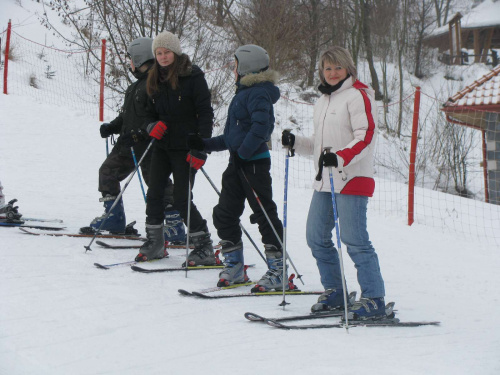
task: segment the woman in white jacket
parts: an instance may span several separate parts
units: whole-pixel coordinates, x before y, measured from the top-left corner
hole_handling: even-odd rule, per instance
[[[361,289],[361,299],[349,308],[357,319],[374,319],[385,315],[385,292],[377,255],[369,239],[367,228],[367,199],[373,195],[375,185],[373,177],[373,154],[376,131],[377,113],[373,91],[364,84],[357,80],[357,72],[350,53],[342,47],[333,47],[322,54],[320,59],[319,74],[321,82],[319,89],[323,95],[317,101],[314,108],[314,133],[312,137],[296,136],[285,130],[282,137],[282,145],[295,149],[301,155],[314,155],[317,177],[313,184],[314,190],[307,221],[306,232],[307,242],[316,260],[325,292],[312,307],[313,312],[344,308],[344,301],[339,256],[332,240],[332,233],[335,226],[328,167],[334,167],[334,178],[335,196],[340,225],[340,236],[357,270],[357,276]],[[331,153],[324,153],[325,148],[330,148]]]

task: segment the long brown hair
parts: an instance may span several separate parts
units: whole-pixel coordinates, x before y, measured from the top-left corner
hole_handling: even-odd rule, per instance
[[[174,59],[173,63],[169,66],[164,68],[161,67],[156,59],[154,65],[148,74],[147,83],[147,94],[151,97],[159,91],[160,84],[167,82],[173,90],[176,90],[178,86],[178,72],[180,64],[180,60],[178,55],[174,54]]]

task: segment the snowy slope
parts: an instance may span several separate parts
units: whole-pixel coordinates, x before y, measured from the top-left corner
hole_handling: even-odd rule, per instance
[[[94,245],[92,253],[83,253],[88,239],[25,236],[17,228],[0,228],[0,374],[216,374],[235,370],[240,374],[340,374],[369,371],[376,374],[497,374],[500,370],[500,328],[491,318],[500,316],[498,286],[500,282],[498,249],[457,239],[438,228],[405,225],[400,219],[383,216],[372,210],[369,214],[369,227],[373,243],[378,251],[387,291],[387,300],[395,301],[400,320],[440,320],[441,327],[401,328],[353,328],[348,335],[344,330],[284,331],[245,321],[242,313],[251,311],[270,316],[281,316],[307,312],[315,300],[315,296],[287,297],[289,304],[284,312],[278,305],[283,297],[273,297],[210,301],[191,299],[178,295],[177,288],[198,289],[216,285],[217,271],[164,274],[137,274],[126,267],[104,271],[93,267],[94,262],[107,263],[134,259],[135,250],[104,250]],[[101,212],[97,190],[97,170],[105,155],[104,141],[99,137],[97,121],[62,108],[26,102],[22,97],[0,95],[0,176],[7,199],[18,198],[21,211],[26,216],[58,217],[64,219],[69,231],[75,231]],[[305,241],[304,222],[311,194],[309,189],[290,188],[288,200],[288,242],[292,259],[304,277],[306,290],[320,290],[318,273]],[[125,203],[129,221],[136,219],[143,234],[144,204],[138,183],[135,177],[125,194]],[[195,202],[205,217],[209,218],[218,198],[203,176],[199,174],[195,187]],[[265,265],[245,238],[246,262],[257,264],[248,274],[255,281],[265,272]],[[226,162],[226,154],[210,156],[206,170],[217,185]],[[170,258],[150,267],[181,265],[184,250],[172,250]],[[347,282],[351,291],[359,290],[352,262],[345,258]],[[274,175],[276,203],[282,206],[283,180],[281,175]],[[249,224],[247,211],[243,223],[254,239],[259,242],[257,228]]]
[[[492,318],[499,316],[500,255],[497,248],[461,238],[446,228],[415,225],[408,227],[398,214],[390,215],[369,208],[369,230],[380,259],[388,300],[395,301],[398,316],[402,321],[421,320],[440,320],[441,327],[399,328],[353,328],[348,335],[343,330],[283,331],[246,321],[242,314],[248,310],[270,317],[307,313],[316,297],[287,297],[289,304],[284,312],[279,305],[283,297],[273,297],[210,301],[191,299],[178,295],[178,288],[192,290],[216,286],[218,271],[163,274],[138,274],[125,267],[104,271],[94,268],[93,262],[108,263],[132,260],[137,252],[133,250],[104,250],[95,245],[90,253],[83,252],[88,239],[25,236],[17,228],[0,228],[0,374],[208,374],[235,372],[242,374],[341,374],[367,372],[375,374],[500,374],[500,329]],[[68,232],[76,231],[102,212],[97,185],[98,169],[105,156],[105,141],[100,138],[96,119],[62,106],[36,103],[22,96],[0,94],[0,176],[7,199],[19,198],[20,211],[26,216],[64,219]],[[311,195],[311,189],[290,187],[288,198],[288,241],[290,254],[306,283],[303,290],[320,290],[319,274],[305,240],[305,220]],[[2,31],[8,16],[12,18],[18,32],[42,43],[50,33],[41,32],[36,16],[19,12],[18,1],[10,0],[1,6]],[[203,216],[208,219],[214,242],[218,240],[210,219],[218,197],[201,173],[195,184],[194,199]],[[128,221],[137,220],[139,230],[144,233],[145,208],[138,180],[134,177],[124,196]],[[283,205],[283,157],[278,148],[273,155],[274,190],[277,205]],[[210,156],[205,169],[218,187],[228,156],[221,153]],[[248,274],[255,282],[265,271],[265,264],[245,238],[246,263],[257,264]],[[184,250],[172,250],[170,258],[146,267],[178,266],[183,262]],[[350,291],[359,290],[352,262],[345,256],[346,277]],[[260,243],[257,228],[248,221],[249,212],[245,212],[243,223],[256,242]],[[22,1],[24,9],[33,12],[41,7],[36,2]],[[441,80],[427,83],[438,91]],[[478,76],[472,68],[465,75]],[[291,159],[291,164],[299,164],[299,157]],[[292,178],[303,178],[300,174],[291,172]]]

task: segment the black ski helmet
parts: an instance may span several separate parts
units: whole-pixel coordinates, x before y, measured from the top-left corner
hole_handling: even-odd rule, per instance
[[[244,76],[248,74],[255,73],[266,70],[269,66],[269,56],[266,50],[259,46],[250,44],[249,45],[245,45],[238,48],[235,53],[235,57],[238,61],[237,72],[239,76]]]
[[[152,50],[153,38],[141,37],[134,40],[130,43],[128,47],[127,52],[133,63],[136,68],[138,68],[148,61],[150,60],[154,60],[154,56]]]

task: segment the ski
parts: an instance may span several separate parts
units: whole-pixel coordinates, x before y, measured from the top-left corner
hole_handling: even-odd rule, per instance
[[[236,284],[231,285],[222,287],[216,287],[208,288],[197,291],[199,293],[203,294],[220,291],[223,290],[234,289],[240,287],[247,286],[251,286],[255,284],[254,282],[250,281],[248,281],[248,282]],[[188,296],[194,296],[192,293],[183,289],[179,289],[178,291],[181,295]]]
[[[111,249],[126,249],[139,248],[142,246],[140,245],[115,245],[109,244],[103,241],[97,241],[95,243],[104,248]],[[168,249],[186,249],[186,245],[171,244],[167,244],[164,246]],[[213,250],[217,250],[220,246],[215,245]],[[194,246],[190,245],[190,249],[194,249]]]
[[[65,233],[38,233],[24,229],[27,227],[21,227],[20,230],[27,234],[39,236],[41,235],[61,237],[61,236],[72,237],[91,238],[95,236],[92,234],[87,234]],[[146,241],[146,238],[138,236],[128,235],[103,234],[102,234],[96,236],[96,238],[119,239]],[[55,229],[54,227],[49,229]],[[63,229],[65,228],[60,228]]]
[[[0,226],[7,227],[17,227],[23,230],[26,228],[44,230],[53,230],[57,231],[65,229],[65,227],[57,227],[49,226],[37,225],[33,225],[22,223],[16,223],[0,221]]]
[[[327,311],[307,314],[303,315],[287,316],[276,318],[267,318],[257,314],[250,312],[246,312],[243,316],[248,320],[254,322],[263,322],[270,321],[279,322],[286,321],[305,320],[318,319],[332,317],[341,317],[344,313],[344,308]],[[350,304],[354,302],[356,298],[356,292],[351,292],[348,297]]]
[[[36,218],[26,217],[22,216],[20,220],[29,221],[46,222],[59,223],[63,223],[63,220],[59,219],[52,219]],[[4,215],[0,215],[0,220],[4,219],[5,220],[8,218]]]
[[[430,325],[439,325],[441,322],[433,321],[402,322],[396,318],[391,319],[387,319],[371,321],[349,321],[348,327],[414,327]],[[295,325],[287,325],[275,320],[266,320],[266,323],[271,326],[276,328],[288,330],[319,329],[322,328],[345,328],[345,323],[323,324]]]
[[[269,325],[276,328],[290,330],[312,329],[329,328],[342,328],[357,327],[361,326],[366,327],[414,327],[428,325],[439,325],[441,322],[433,321],[427,322],[423,321],[415,322],[402,322],[397,318],[395,318],[394,309],[394,302],[390,302],[385,306],[386,316],[380,319],[368,320],[349,320],[347,327],[345,321],[342,321],[338,323],[328,324],[316,324],[294,325],[289,325],[281,323],[278,319],[265,319],[265,322]],[[342,316],[341,312],[340,316]]]
[[[127,266],[134,266],[135,264],[144,263],[148,263],[155,262],[159,261],[163,259],[169,258],[169,256],[167,256],[159,259],[155,259],[144,262],[131,261],[121,262],[110,264],[105,264],[105,265],[98,263],[94,263],[94,266],[100,269],[106,269],[106,270],[114,267]]]
[[[237,293],[233,294],[213,295],[209,295],[195,291],[191,293],[192,296],[207,299],[217,299],[228,298],[251,297],[274,296],[278,296],[284,293],[281,291],[260,292],[252,293]],[[294,291],[286,291],[285,294],[288,295],[319,295],[323,293],[318,291],[303,291],[298,290]]]
[[[208,266],[198,266],[178,267],[165,268],[151,269],[146,269],[138,266],[132,265],[131,268],[134,271],[144,273],[159,273],[163,272],[186,271],[195,271],[202,270],[219,269],[223,269],[225,265],[221,264],[220,265]],[[252,267],[255,265],[249,265],[246,267]]]

